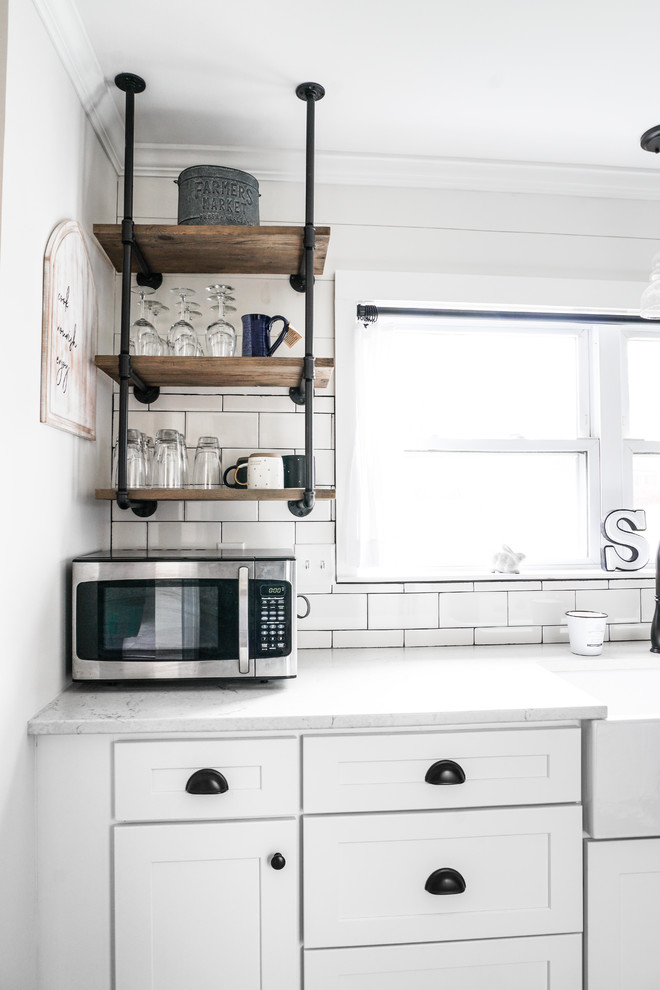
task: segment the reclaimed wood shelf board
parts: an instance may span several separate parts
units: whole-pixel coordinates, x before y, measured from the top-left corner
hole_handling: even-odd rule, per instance
[[[260,386],[283,387],[297,387],[302,381],[303,358],[253,357],[241,357],[221,358],[209,357],[131,356],[131,367],[147,386],[254,387]],[[317,358],[315,362],[315,390],[327,388],[334,368],[334,360],[329,358]],[[119,358],[115,355],[98,355],[95,359],[96,366],[114,381],[119,382]]]
[[[303,260],[303,227],[265,226],[166,225],[136,224],[134,228],[136,241],[151,271],[162,274],[185,273],[278,274],[291,275],[300,273]],[[93,228],[95,237],[106,253],[117,272],[121,272],[123,261],[123,247],[121,237],[121,225],[97,224]],[[317,227],[314,257],[314,274],[323,275],[330,234],[330,227]],[[133,253],[133,272],[140,270]]]
[[[156,488],[128,489],[129,497],[142,501],[285,501],[301,499],[305,489],[235,489],[224,487],[217,488]],[[95,489],[95,498],[101,500],[115,500],[117,492],[115,488]],[[316,500],[335,500],[335,489],[315,489]]]

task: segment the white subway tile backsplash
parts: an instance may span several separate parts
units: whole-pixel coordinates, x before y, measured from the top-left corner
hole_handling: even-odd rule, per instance
[[[541,625],[559,625],[566,622],[565,612],[575,608],[575,592],[569,591],[548,591],[544,590],[536,592],[509,592],[509,624],[526,626]]]
[[[567,625],[547,625],[543,627],[543,643],[553,644],[554,643],[564,643],[568,644],[569,640]]]
[[[333,589],[333,593],[338,594],[354,594],[358,593],[379,594],[403,594],[403,585],[386,583],[380,584],[347,584],[341,583],[335,585]]]
[[[222,538],[224,542],[235,543],[244,543],[246,547],[253,548],[285,549],[293,547],[295,542],[295,523],[291,522],[224,522],[222,526]]]
[[[309,543],[315,544],[328,543],[334,543],[335,537],[335,526],[334,522],[328,521],[327,522],[315,521],[313,515],[303,519],[297,519],[295,524],[296,530],[296,542],[300,544]]]
[[[266,501],[258,502],[258,520],[263,521],[292,521],[309,525],[318,523],[322,524],[331,522],[331,500],[317,500],[311,514],[303,518],[294,517],[288,507],[287,501]],[[334,543],[334,527],[332,537],[328,542]]]
[[[200,436],[218,436],[221,448],[234,447],[241,444],[255,448],[258,446],[259,418],[256,413],[198,412],[191,412],[186,414],[186,443],[191,448],[195,448]]]
[[[185,521],[208,522],[258,522],[258,505],[257,501],[219,501],[193,501],[185,502]]]
[[[605,590],[608,586],[607,580],[574,580],[543,580],[543,591],[560,591],[564,590],[568,591],[585,590]]]
[[[439,597],[440,627],[468,627],[507,625],[507,592],[492,592],[446,593],[441,593]]]
[[[186,522],[178,523],[162,522],[147,522],[149,549],[215,549],[217,544],[220,540],[220,523],[206,523]]]
[[[308,595],[310,606],[310,613],[306,618],[298,620],[298,628],[304,630],[312,629],[316,630],[367,629],[367,595],[352,595],[354,596],[325,594],[326,595]]]
[[[288,396],[277,396],[258,394],[260,395],[227,395],[224,400],[223,409],[228,412],[252,412],[256,413],[293,412],[298,408]]]
[[[113,524],[112,529],[112,549],[138,549],[142,550],[147,548],[147,523],[141,520],[135,524],[118,522]]]
[[[503,591],[537,591],[541,590],[541,581],[535,581],[519,580],[521,581],[502,580],[500,581],[478,581],[474,583],[474,591],[482,592]]]
[[[405,583],[402,590],[406,593],[441,592],[465,592],[474,590],[473,582],[421,582]]]
[[[129,428],[136,429],[154,438],[159,429],[174,429],[185,435],[186,419],[184,412],[161,411],[157,407],[155,411],[147,411],[143,406],[141,411],[129,414],[128,421]],[[117,435],[117,413],[113,420],[113,442]]]
[[[640,621],[640,593],[639,589],[630,588],[621,590],[617,589],[590,591],[576,591],[576,609],[600,610],[608,614],[608,624],[620,622],[625,623],[635,623]]]
[[[540,644],[542,640],[542,626],[536,626],[526,627],[507,626],[503,627],[475,628],[475,645],[498,645],[521,644]]]
[[[404,634],[404,644],[405,648],[456,646],[472,646],[474,639],[474,630],[470,628],[449,628],[445,629],[405,629]]]
[[[297,635],[298,649],[328,649],[332,647],[332,631],[328,630],[308,630],[299,630]]]
[[[148,519],[150,523],[184,521],[184,503],[180,501],[162,501],[158,502],[156,512]],[[114,500],[112,504],[112,514],[113,526],[118,523],[134,524],[146,521],[135,515],[130,509],[124,510],[120,509]]]
[[[214,391],[198,394],[191,394],[178,391],[176,393],[162,392],[155,403],[151,404],[149,408],[151,412],[192,412],[196,411],[217,412],[223,410],[223,396]]]
[[[650,626],[648,623],[630,624],[625,624],[615,624],[610,627],[610,640],[614,642],[617,641],[630,641],[634,640],[639,641],[648,640],[650,643]]]
[[[651,589],[642,589],[640,594],[641,598],[641,618],[642,622],[651,622],[653,618],[655,609],[655,588]]]
[[[372,629],[437,628],[438,622],[438,594],[431,593],[402,595],[374,594],[369,596],[368,627]]]
[[[260,449],[276,449],[284,447],[304,448],[304,431],[305,421],[303,417],[288,413],[274,413],[260,418],[260,431],[259,441]],[[314,429],[316,450],[331,448],[332,442],[331,415],[315,415]]]
[[[404,646],[404,635],[403,630],[337,630],[332,633],[332,648],[377,648],[400,647]]]

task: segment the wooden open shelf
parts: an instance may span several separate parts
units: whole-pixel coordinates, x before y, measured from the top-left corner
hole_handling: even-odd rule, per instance
[[[302,271],[304,227],[264,226],[166,225],[136,224],[134,230],[137,243],[151,271],[162,274],[185,273],[278,274],[293,275]],[[95,224],[93,230],[96,238],[105,251],[117,272],[121,272],[123,260],[123,247],[121,237],[121,225]],[[330,227],[316,227],[316,245],[314,253],[314,274],[323,274],[330,234]],[[133,272],[140,271],[133,251]]]
[[[235,489],[224,487],[217,488],[184,488],[180,489],[164,488],[128,489],[129,496],[135,500],[148,501],[276,501],[300,500],[304,494],[304,489]],[[95,498],[101,500],[112,500],[116,499],[117,489],[95,489]],[[316,500],[335,500],[334,489],[315,489]]]
[[[147,386],[253,387],[258,386],[296,387],[302,382],[303,358],[253,357],[239,357],[223,358],[209,357],[131,356],[131,367]],[[317,358],[315,362],[315,390],[327,388],[334,368],[334,360],[326,358]],[[94,359],[97,367],[115,381],[119,381],[119,358],[115,355],[99,355]]]

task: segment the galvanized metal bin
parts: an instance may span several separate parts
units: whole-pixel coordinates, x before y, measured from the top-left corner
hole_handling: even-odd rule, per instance
[[[181,172],[176,182],[179,188],[178,205],[178,223],[184,225],[259,225],[259,190],[257,180],[250,174],[237,169],[219,166],[201,165],[188,168]]]

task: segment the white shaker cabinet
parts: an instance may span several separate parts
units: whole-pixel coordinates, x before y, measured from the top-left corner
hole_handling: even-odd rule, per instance
[[[37,752],[40,990],[302,990],[466,990],[582,990],[582,831],[580,797],[580,728],[575,724],[334,731],[280,731],[62,734],[38,737]]]
[[[249,990],[281,990],[299,986],[298,867],[298,829],[296,819],[291,820],[216,822],[186,824],[122,825],[114,828],[115,922],[115,990],[184,990],[216,990],[221,987]]]
[[[657,990],[660,985],[660,838],[586,842],[587,890],[587,990]]]

